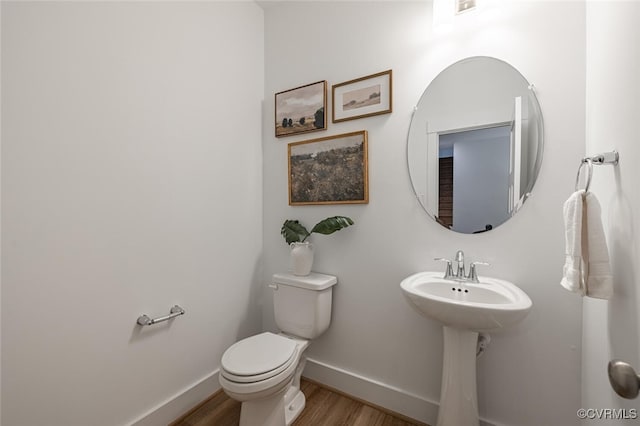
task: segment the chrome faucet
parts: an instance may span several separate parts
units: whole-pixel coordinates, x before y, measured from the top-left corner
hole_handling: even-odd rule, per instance
[[[443,279],[466,282],[479,283],[479,281],[476,270],[476,265],[480,265],[489,266],[489,263],[476,261],[470,263],[469,274],[465,275],[464,252],[460,250],[456,252],[454,260],[457,265],[456,274],[453,273],[452,261],[444,258],[435,258],[434,260],[446,262],[447,264],[446,270]]]
[[[458,250],[455,256],[454,260],[457,264],[456,278],[463,279],[465,278],[465,269],[464,258],[464,254],[462,250]]]

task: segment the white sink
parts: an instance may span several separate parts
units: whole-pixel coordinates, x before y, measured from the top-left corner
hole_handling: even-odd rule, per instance
[[[523,319],[531,309],[533,303],[526,293],[510,282],[494,278],[478,277],[479,283],[462,282],[443,279],[443,272],[420,272],[408,277],[401,282],[401,289],[410,304],[426,317],[440,321],[443,325],[443,365],[440,404],[436,426],[479,426],[476,378],[476,355],[479,333],[499,330],[514,324]]]
[[[528,313],[532,306],[532,302],[528,295],[515,285],[507,281],[493,278],[479,277],[480,283],[460,282],[442,279],[443,272],[421,272],[409,276],[401,282],[401,288],[405,296],[420,313],[429,318],[437,320],[447,326],[475,331],[496,331],[514,324],[523,319]]]

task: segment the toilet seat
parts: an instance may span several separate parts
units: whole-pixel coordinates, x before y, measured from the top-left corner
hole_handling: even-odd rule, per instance
[[[246,384],[260,382],[277,376],[286,370],[297,361],[297,345],[295,341],[269,332],[265,332],[242,340],[232,345],[224,354],[221,361],[221,374],[229,381]]]

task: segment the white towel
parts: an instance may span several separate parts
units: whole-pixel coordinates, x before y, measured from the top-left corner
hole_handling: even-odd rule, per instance
[[[605,299],[610,298],[613,292],[613,285],[609,261],[608,250],[601,220],[601,211],[599,203],[594,194],[581,190],[572,194],[565,203],[563,208],[565,225],[565,260],[561,285],[567,290],[591,297]]]
[[[601,208],[597,198],[593,193],[588,193],[584,196],[586,211],[582,213],[586,215],[586,235],[583,229],[583,241],[587,237],[586,251],[583,244],[583,259],[586,266],[585,278],[586,286],[586,295],[591,297],[603,299],[609,299],[613,293],[613,280],[611,272],[610,262],[606,240],[601,218]]]
[[[583,281],[582,264],[582,240],[583,218],[583,198],[585,191],[581,190],[572,194],[564,204],[563,208],[565,228],[565,263],[563,269],[563,277],[560,284],[567,290],[585,295],[585,286]]]

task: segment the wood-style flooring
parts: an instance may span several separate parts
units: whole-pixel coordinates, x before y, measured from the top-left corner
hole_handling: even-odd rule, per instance
[[[429,426],[424,424],[383,410],[354,399],[309,380],[303,378],[301,385],[302,390],[306,397],[306,407],[292,426]],[[240,403],[229,398],[224,392],[220,391],[195,409],[174,422],[169,426],[237,426],[239,422],[240,410]]]

